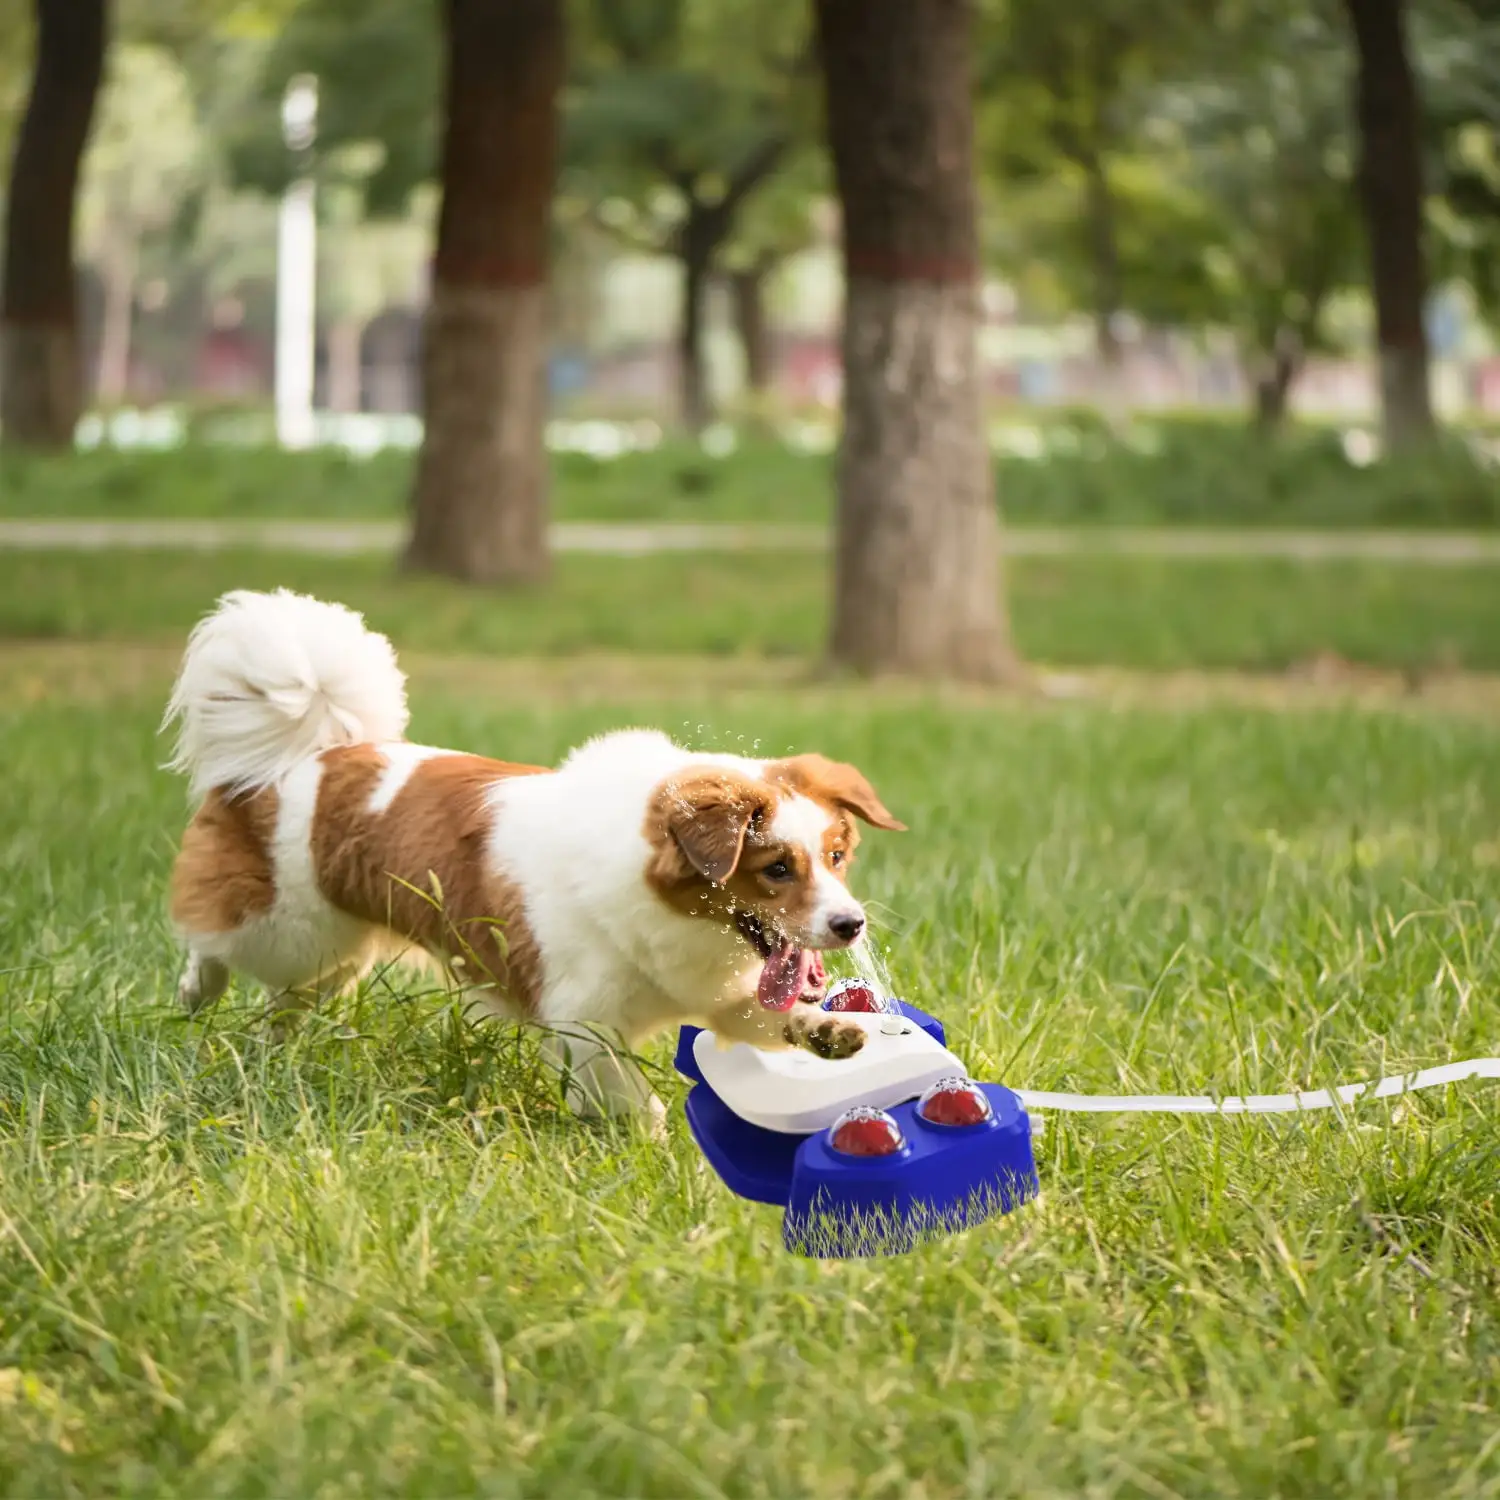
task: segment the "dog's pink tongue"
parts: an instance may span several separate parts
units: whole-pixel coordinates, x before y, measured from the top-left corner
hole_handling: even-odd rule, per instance
[[[777,1011],[789,1010],[798,1000],[806,989],[811,972],[813,955],[807,950],[796,948],[788,944],[776,949],[765,962],[758,982],[757,999],[763,1007]]]

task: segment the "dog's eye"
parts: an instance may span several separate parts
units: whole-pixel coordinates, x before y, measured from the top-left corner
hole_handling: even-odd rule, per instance
[[[830,856],[831,864],[836,867],[842,864],[845,859],[845,853],[841,850],[834,850]]]
[[[761,873],[767,878],[773,881],[782,881],[791,878],[791,871],[789,865],[784,861],[777,861],[765,867]]]

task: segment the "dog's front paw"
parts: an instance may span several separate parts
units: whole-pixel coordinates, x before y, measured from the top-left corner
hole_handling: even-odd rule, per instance
[[[787,1039],[794,1046],[806,1049],[825,1059],[840,1059],[852,1056],[864,1046],[866,1039],[865,1032],[856,1024],[819,1012],[817,1018],[798,1017],[787,1024]]]

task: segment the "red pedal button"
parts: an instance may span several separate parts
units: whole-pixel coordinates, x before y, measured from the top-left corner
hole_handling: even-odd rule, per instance
[[[941,1080],[930,1087],[920,1098],[917,1109],[919,1116],[926,1122],[940,1126],[959,1127],[981,1124],[989,1120],[993,1112],[988,1099],[979,1087],[966,1078],[953,1077]]]

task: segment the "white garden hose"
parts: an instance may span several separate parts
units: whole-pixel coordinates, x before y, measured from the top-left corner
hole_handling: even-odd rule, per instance
[[[1028,1108],[1087,1113],[1113,1113],[1218,1114],[1227,1115],[1293,1113],[1333,1108],[1367,1098],[1389,1098],[1472,1079],[1500,1079],[1500,1058],[1480,1058],[1436,1066],[1410,1074],[1387,1076],[1375,1084],[1351,1083],[1331,1089],[1273,1095],[1229,1096],[1218,1100],[1210,1096],[1157,1095],[1092,1095],[1025,1089],[1013,1090]]]

